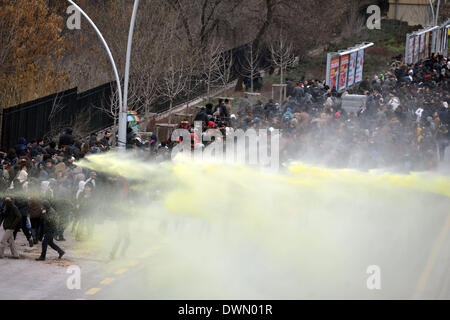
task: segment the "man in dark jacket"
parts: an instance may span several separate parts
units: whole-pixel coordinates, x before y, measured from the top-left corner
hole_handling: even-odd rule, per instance
[[[25,156],[26,155],[27,147],[27,143],[26,139],[22,137],[23,138],[19,138],[18,143],[15,147],[16,152],[19,157],[21,156]]]
[[[0,259],[4,258],[4,249],[9,246],[12,254],[12,258],[19,259],[19,254],[18,254],[13,234],[15,229],[20,226],[21,220],[21,215],[18,209],[14,204],[11,197],[6,197],[3,203],[3,212],[0,218],[0,226],[3,222],[3,227],[5,232],[0,243]]]
[[[207,114],[206,108],[201,108],[200,112],[197,114],[194,120],[195,121],[202,121],[205,125],[209,120],[209,118]]]
[[[74,138],[72,134],[72,128],[67,128],[66,131],[66,133],[60,136],[59,142],[59,146],[60,148],[65,145],[66,146],[72,146],[74,143]]]
[[[44,261],[46,258],[47,246],[49,246],[53,249],[58,252],[60,260],[65,253],[65,252],[55,244],[53,239],[55,234],[57,231],[57,215],[55,211],[51,206],[49,201],[45,200],[42,203],[43,207],[41,219],[42,219],[42,226],[44,237],[42,243],[42,251],[40,257],[35,260],[40,261]]]
[[[219,99],[219,103],[218,104],[215,108],[215,112],[218,112],[220,117],[223,118],[228,118],[229,116],[228,111],[225,104],[224,103],[224,99]]]
[[[110,139],[111,135],[110,131],[106,131],[104,136],[101,140],[102,145],[108,150],[112,147],[111,141]]]
[[[23,232],[26,237],[28,242],[29,242],[30,247],[33,247],[33,242],[29,227],[27,224],[29,216],[29,199],[25,197],[17,197],[15,203],[16,206],[21,214],[21,224],[15,229],[14,234],[14,240],[16,239],[16,235],[21,228]]]
[[[31,230],[33,241],[34,244],[38,244],[38,240],[42,240],[43,235],[41,235],[41,221],[42,209],[42,205],[39,199],[37,198],[31,198],[29,202],[30,207],[29,210],[30,214]]]
[[[53,141],[52,140],[49,144],[49,146],[45,149],[46,153],[47,153],[51,156],[52,156],[57,153],[56,147],[56,143]]]

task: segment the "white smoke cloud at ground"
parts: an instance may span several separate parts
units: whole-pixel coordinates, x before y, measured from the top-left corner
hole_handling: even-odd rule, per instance
[[[433,246],[449,213],[450,203],[450,178],[436,173],[391,174],[380,170],[365,172],[320,168],[297,163],[289,163],[278,173],[263,173],[259,169],[245,166],[182,161],[157,164],[143,161],[130,154],[109,153],[90,157],[79,165],[107,174],[125,176],[130,184],[132,199],[124,201],[109,194],[107,206],[103,204],[100,215],[107,217],[113,210],[130,223],[131,243],[127,256],[132,259],[158,245],[159,250],[146,266],[142,281],[145,285],[134,290],[133,297],[149,298],[151,289],[158,289],[158,299],[282,299],[411,298],[417,290],[417,285]],[[106,257],[118,233],[115,223],[103,219],[95,228],[96,245]],[[372,265],[380,266],[382,289],[372,291],[367,288],[367,268]],[[438,259],[433,270],[449,269],[448,261]],[[433,288],[425,293],[425,298],[439,295],[442,289]]]

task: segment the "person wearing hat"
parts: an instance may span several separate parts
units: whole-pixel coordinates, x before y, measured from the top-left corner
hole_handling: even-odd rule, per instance
[[[70,146],[74,144],[74,138],[72,134],[73,132],[72,127],[71,129],[70,127],[66,129],[65,134],[61,135],[59,139],[59,144],[58,144],[60,148],[63,146]]]
[[[90,174],[89,178],[85,181],[86,185],[87,183],[91,183],[94,189],[96,186],[96,179],[97,175],[95,171],[91,171]]]
[[[27,142],[25,138],[22,137],[18,139],[18,143],[15,147],[16,152],[19,157],[22,156],[26,155],[27,147]]]
[[[210,129],[214,129],[215,127],[215,123],[213,121],[209,121],[208,124],[208,128]]]

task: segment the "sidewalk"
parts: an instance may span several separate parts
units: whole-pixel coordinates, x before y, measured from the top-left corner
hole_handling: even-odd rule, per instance
[[[66,293],[59,288],[65,288],[67,279],[70,275],[67,271],[69,266],[76,265],[80,267],[85,274],[99,269],[102,263],[101,261],[95,259],[93,255],[89,255],[76,249],[79,245],[67,231],[65,236],[67,240],[63,242],[55,241],[66,253],[64,257],[59,261],[58,255],[53,249],[48,248],[46,261],[34,261],[41,254],[41,243],[30,247],[23,233],[21,231],[17,236],[16,242],[20,256],[19,260],[10,259],[10,253],[9,248],[5,248],[5,255],[4,259],[0,260],[0,285],[2,289],[0,292],[0,300],[21,299],[42,299],[51,294],[57,289],[63,293],[59,299],[65,299],[64,294],[72,294],[69,289]],[[1,238],[5,232],[2,227],[0,233]]]

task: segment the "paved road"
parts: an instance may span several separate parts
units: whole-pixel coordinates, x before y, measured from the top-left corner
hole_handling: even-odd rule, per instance
[[[420,219],[392,221],[392,225],[382,229],[372,230],[368,227],[362,231],[366,235],[360,236],[361,246],[372,245],[365,251],[346,252],[352,260],[345,270],[334,268],[333,261],[328,261],[329,266],[323,266],[318,261],[317,268],[328,268],[333,276],[333,269],[336,281],[328,284],[320,279],[304,279],[312,286],[304,291],[300,280],[293,277],[291,282],[287,281],[290,273],[295,271],[284,265],[277,266],[278,270],[273,270],[272,266],[265,265],[264,259],[256,254],[251,257],[255,269],[249,269],[247,263],[242,262],[243,271],[239,275],[239,263],[235,265],[237,272],[229,277],[230,284],[217,282],[214,273],[209,269],[200,270],[186,269],[181,258],[177,263],[176,257],[169,257],[165,245],[149,247],[148,251],[141,254],[112,262],[108,262],[103,259],[81,258],[71,249],[67,250],[67,256],[61,261],[56,260],[56,253],[49,251],[48,261],[42,264],[33,260],[39,253],[39,248],[28,248],[21,233],[18,238],[20,249],[27,257],[18,261],[7,259],[0,260],[0,299],[139,299],[225,299],[278,298],[377,299],[450,299],[450,210],[430,211]],[[364,285],[368,275],[364,272],[370,263],[379,265],[382,272],[382,290],[368,290]],[[78,265],[82,269],[81,288],[77,290],[68,290],[66,283],[69,276],[66,269],[71,265]],[[252,286],[253,291],[244,292],[234,289],[231,283],[232,278],[244,283],[243,287]],[[396,237],[388,230],[404,225],[405,232]],[[354,224],[364,229],[362,221],[355,219]],[[292,290],[300,287],[301,294],[297,297]],[[373,239],[382,240],[384,236],[387,240],[378,244]],[[250,270],[257,270],[259,276],[254,276]],[[449,201],[441,198],[436,196],[436,201]],[[224,270],[218,270],[218,274],[223,274]],[[181,268],[175,268],[178,262]],[[166,265],[168,261],[175,262]],[[199,267],[203,261],[198,261]]]

